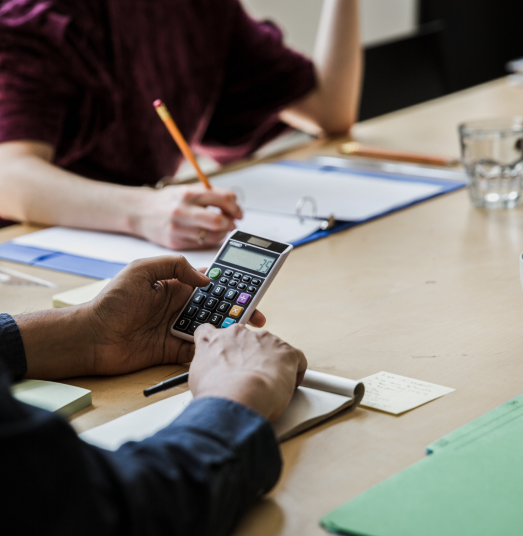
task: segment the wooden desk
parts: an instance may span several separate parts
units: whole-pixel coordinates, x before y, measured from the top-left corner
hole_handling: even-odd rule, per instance
[[[321,515],[425,456],[425,445],[523,392],[523,293],[519,283],[518,256],[523,249],[523,210],[489,212],[472,208],[466,191],[458,191],[297,249],[291,256],[263,300],[263,310],[269,318],[268,328],[306,352],[311,368],[357,379],[384,370],[455,388],[456,392],[398,417],[362,408],[349,415],[336,418],[282,445],[285,469],[277,488],[243,519],[236,535],[324,535],[317,522]],[[507,86],[504,79],[357,125],[354,131],[356,139],[369,144],[453,155],[459,154],[455,124],[467,119],[523,112],[523,90]],[[93,407],[74,417],[72,423],[80,431],[147,404],[140,390],[174,372],[173,367],[160,367],[125,376],[99,379],[85,378],[70,382],[93,389]],[[50,306],[51,290],[26,288],[6,298],[5,287],[0,287],[0,308],[13,313]],[[84,278],[16,266],[20,269],[59,283],[61,291],[85,282]],[[291,157],[334,153],[335,143],[294,152]],[[3,239],[28,230],[14,227],[0,232]]]

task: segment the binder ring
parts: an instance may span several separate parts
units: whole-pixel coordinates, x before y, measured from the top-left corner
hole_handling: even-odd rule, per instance
[[[302,210],[306,203],[310,203],[312,207],[312,214],[311,218],[317,218],[317,206],[316,202],[314,198],[309,196],[305,196],[300,198],[296,205],[295,211],[301,223],[303,223],[306,217],[302,215]]]

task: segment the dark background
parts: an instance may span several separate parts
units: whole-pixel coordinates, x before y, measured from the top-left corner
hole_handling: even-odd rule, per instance
[[[523,56],[523,2],[511,0],[419,0],[419,28],[416,35],[381,45],[369,47],[365,50],[365,72],[359,120],[363,120],[469,87],[503,76],[506,72],[505,65],[508,61]]]

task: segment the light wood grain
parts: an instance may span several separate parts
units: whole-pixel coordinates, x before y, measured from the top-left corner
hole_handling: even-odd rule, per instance
[[[339,417],[282,445],[285,467],[282,479],[270,496],[256,505],[241,523],[235,535],[281,535],[304,536],[325,534],[318,525],[319,516],[425,456],[424,446],[523,391],[523,294],[519,281],[518,255],[523,249],[523,210],[489,212],[472,208],[465,190],[432,200],[294,250],[261,303],[269,329],[305,351],[312,368],[357,379],[383,370],[455,388],[456,392],[398,417],[362,408],[349,415]],[[459,152],[455,125],[464,119],[523,113],[523,91],[501,80],[357,125],[353,135],[366,144],[454,156]],[[151,402],[141,397],[142,389],[176,372],[180,367],[160,367],[120,377],[74,379],[70,383],[93,389],[93,406],[71,419],[76,430],[84,430]],[[9,294],[0,286],[0,307],[10,313],[49,306],[49,290],[22,289],[19,295]],[[16,265],[18,269],[59,283],[61,291],[83,283],[86,279]],[[293,152],[293,157],[335,153],[336,142]],[[28,229],[1,230],[0,240]]]

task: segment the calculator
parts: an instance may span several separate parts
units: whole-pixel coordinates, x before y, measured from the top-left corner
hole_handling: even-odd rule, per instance
[[[171,329],[173,335],[192,342],[195,330],[202,324],[209,323],[219,329],[226,328],[236,323],[246,324],[274,278],[293,248],[290,244],[283,243],[235,230],[227,238],[206,273],[211,282],[205,287],[195,289],[180,315],[176,318]]]

